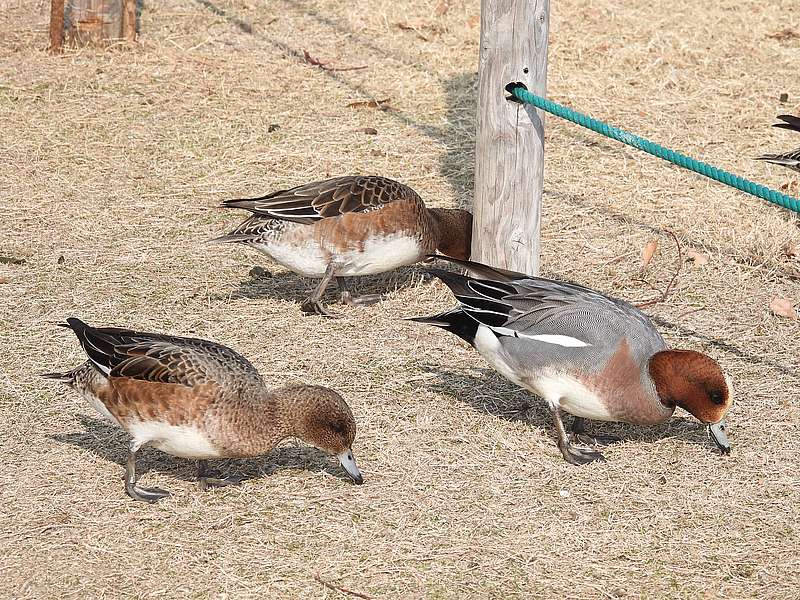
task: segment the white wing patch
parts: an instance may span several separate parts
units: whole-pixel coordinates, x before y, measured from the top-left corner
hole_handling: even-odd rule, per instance
[[[537,335],[527,334],[511,329],[503,327],[492,327],[491,329],[500,334],[520,338],[529,339],[555,345],[574,348],[591,346],[591,344],[570,336],[554,334],[543,334]]]

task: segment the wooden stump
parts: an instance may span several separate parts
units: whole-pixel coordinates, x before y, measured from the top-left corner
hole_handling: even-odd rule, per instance
[[[64,33],[64,0],[51,0],[51,9],[49,33],[50,37],[50,44],[49,51],[57,53],[61,51],[63,45]]]
[[[64,37],[64,24],[66,16],[66,39],[71,43],[77,45],[97,44],[101,45],[116,40],[123,39],[134,43],[136,35],[136,0],[66,0],[66,8],[64,0],[51,0],[51,13],[50,34],[52,51],[59,51]]]
[[[541,199],[543,184],[544,138],[543,113],[532,107],[505,100],[504,86],[511,82],[523,82],[534,93],[544,96],[546,84],[549,0],[482,0],[478,95],[474,217],[472,251],[472,259],[494,266],[535,275],[539,268],[539,234]]]

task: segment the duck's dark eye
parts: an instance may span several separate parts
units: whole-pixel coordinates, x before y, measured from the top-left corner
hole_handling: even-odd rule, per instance
[[[721,405],[724,404],[724,398],[722,393],[718,390],[712,390],[709,395],[711,402],[717,405]]]

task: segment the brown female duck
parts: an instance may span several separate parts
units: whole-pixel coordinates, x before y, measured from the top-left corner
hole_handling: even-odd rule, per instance
[[[233,480],[208,478],[206,460],[214,458],[254,457],[267,453],[285,438],[296,437],[336,457],[356,484],[364,482],[351,451],[357,428],[350,408],[337,392],[321,386],[295,385],[269,391],[254,365],[230,348],[206,340],[140,332],[110,327],[95,328],[71,317],[65,325],[76,334],[89,360],[68,373],[52,373],[44,376],[65,382],[82,395],[105,418],[127,431],[131,436],[125,475],[125,491],[136,500],[154,502],[169,494],[162,489],[138,487],[135,466],[136,451],[147,444],[169,454],[198,461],[198,478],[201,488],[239,483]]]
[[[427,208],[419,195],[411,188],[391,179],[375,176],[344,176],[306,184],[286,190],[280,190],[259,198],[225,201],[222,207],[246,209],[254,214],[230,233],[212,241],[223,243],[242,243],[251,246],[287,268],[303,276],[322,279],[311,295],[303,304],[303,311],[332,317],[321,304],[321,296],[333,278],[337,280],[343,302],[349,305],[374,303],[381,299],[379,295],[351,296],[346,277],[383,273],[416,262],[437,251],[454,258],[468,259],[471,241],[472,216],[468,211],[457,209]]]

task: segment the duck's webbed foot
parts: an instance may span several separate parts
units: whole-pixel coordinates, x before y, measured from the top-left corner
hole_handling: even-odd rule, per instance
[[[572,445],[566,433],[561,416],[560,408],[551,406],[557,437],[557,444],[565,460],[572,464],[579,465],[597,461],[605,461],[604,456],[600,453],[590,449]]]
[[[587,419],[580,417],[574,417],[571,428],[572,432],[571,440],[578,443],[586,446],[603,447],[620,442],[622,438],[612,435],[592,435],[586,433],[586,427]]]
[[[135,500],[150,503],[154,503],[170,495],[167,491],[157,488],[145,488],[136,484],[137,479],[135,466],[137,447],[132,442],[130,449],[126,465],[124,480],[126,493]]]
[[[312,297],[308,297],[301,305],[301,310],[307,314],[316,314],[328,318],[338,318],[338,315],[335,315],[326,310],[321,301]]]
[[[329,318],[336,318],[336,316],[327,311],[322,304],[321,299],[330,282],[334,276],[334,265],[329,263],[324,275],[312,293],[301,305],[301,310],[307,314],[317,314]]]
[[[380,302],[384,297],[380,294],[367,294],[358,296],[354,296],[350,290],[347,279],[343,277],[337,277],[337,281],[341,294],[341,300],[343,304],[350,306],[368,306]]]
[[[197,460],[197,477],[199,488],[203,491],[216,487],[236,486],[241,484],[243,480],[236,478],[221,478],[210,476],[208,476],[213,474],[209,470],[207,461],[203,460]]]

